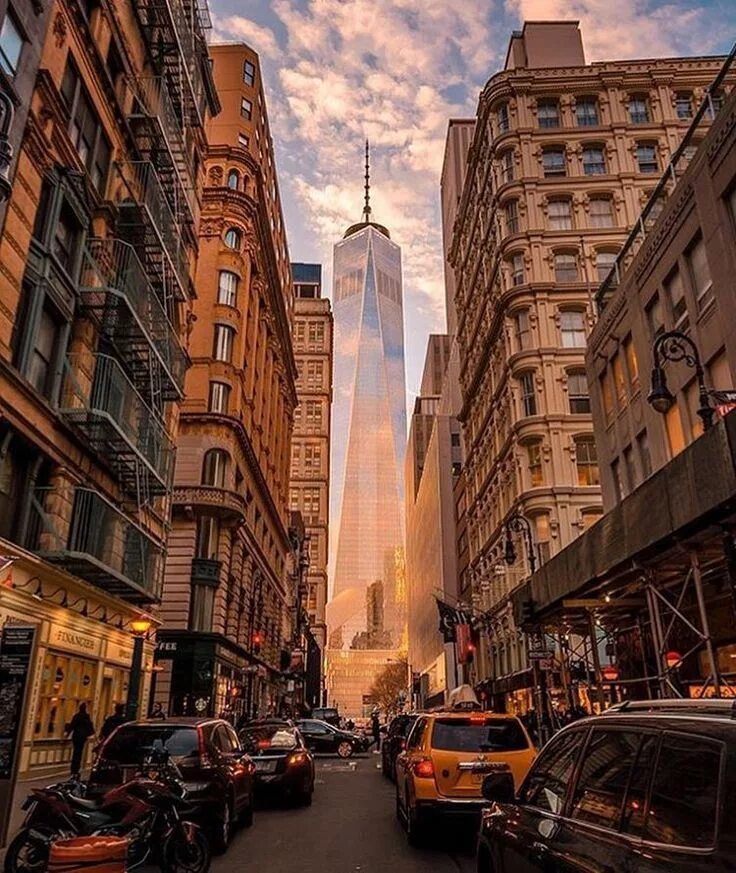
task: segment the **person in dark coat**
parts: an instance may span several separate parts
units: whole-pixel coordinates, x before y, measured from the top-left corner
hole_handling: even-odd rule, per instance
[[[381,743],[380,724],[378,711],[377,710],[372,713],[371,724],[371,728],[376,748],[375,748],[374,752],[379,752]]]
[[[71,774],[76,776],[80,774],[84,748],[87,742],[95,733],[94,725],[88,712],[86,703],[81,703],[78,710],[67,725],[65,731],[67,738],[71,738],[73,752],[71,762]]]
[[[104,740],[118,727],[126,722],[125,712],[125,708],[123,704],[119,703],[115,705],[114,713],[106,718],[100,731],[100,740]]]

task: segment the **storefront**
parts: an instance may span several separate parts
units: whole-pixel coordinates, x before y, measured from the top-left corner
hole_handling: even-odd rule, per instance
[[[137,609],[36,558],[0,541],[0,553],[19,555],[10,567],[0,572],[0,623],[33,625],[36,629],[34,650],[29,675],[26,721],[22,728],[17,770],[19,781],[25,781],[52,776],[67,770],[71,757],[71,744],[65,737],[65,728],[82,702],[86,704],[96,730],[117,704],[126,702],[133,649],[133,636],[121,628],[140,614]],[[152,664],[152,644],[144,647],[142,692],[147,694]],[[87,756],[91,755],[92,742],[87,744]]]

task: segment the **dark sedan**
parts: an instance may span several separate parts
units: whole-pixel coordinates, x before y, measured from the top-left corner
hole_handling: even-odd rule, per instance
[[[235,731],[229,723],[219,719],[174,718],[166,720],[131,722],[119,727],[104,741],[90,775],[89,788],[92,793],[100,793],[133,777],[137,770],[154,748],[154,743],[160,742],[181,772],[188,799],[197,810],[197,818],[209,833],[215,852],[225,851],[236,823],[249,826],[253,820],[254,786],[254,764],[242,746]]]
[[[315,753],[336,754],[342,758],[349,758],[355,753],[366,752],[371,743],[370,739],[360,734],[339,729],[325,722],[313,719],[305,719],[297,722],[298,727],[308,748]]]
[[[393,718],[388,726],[388,729],[382,741],[382,771],[384,776],[394,781],[396,777],[396,757],[405,750],[407,738],[417,718],[417,714],[402,714]]]
[[[299,731],[288,721],[266,721],[251,723],[240,731],[239,735],[244,747],[253,760],[255,767],[256,790],[275,794],[282,799],[288,799],[300,805],[311,805],[315,781],[314,760]]]

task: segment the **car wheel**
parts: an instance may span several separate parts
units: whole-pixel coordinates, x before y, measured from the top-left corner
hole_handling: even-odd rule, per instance
[[[337,749],[337,753],[340,758],[345,759],[350,758],[353,754],[353,746],[350,742],[346,741],[342,741],[339,745]]]
[[[307,780],[301,791],[297,793],[295,800],[298,806],[311,806],[313,798],[313,784],[308,780]]]
[[[244,828],[248,828],[252,826],[254,821],[254,801],[253,796],[251,796],[247,805],[240,814],[238,818],[238,823]]]
[[[408,807],[405,812],[406,832],[409,845],[415,848],[419,848],[425,845],[427,837],[426,826],[416,811],[412,812],[411,807]]]
[[[217,817],[212,839],[212,850],[217,854],[222,854],[226,852],[229,845],[233,827],[233,819],[230,801],[226,801],[223,805]]]

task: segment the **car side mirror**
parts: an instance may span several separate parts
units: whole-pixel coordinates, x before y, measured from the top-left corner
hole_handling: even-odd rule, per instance
[[[515,789],[513,776],[510,770],[500,770],[487,775],[482,784],[482,796],[488,801],[502,803],[513,803],[515,800]]]

